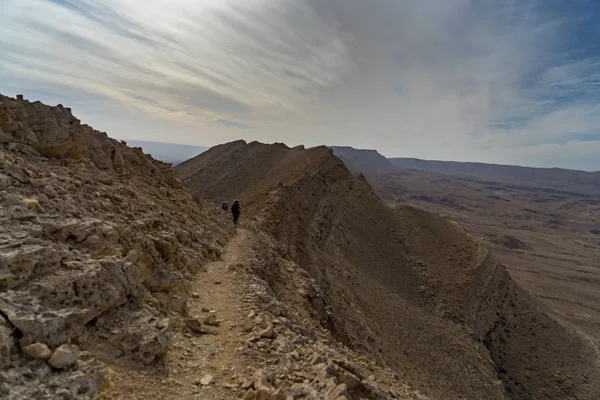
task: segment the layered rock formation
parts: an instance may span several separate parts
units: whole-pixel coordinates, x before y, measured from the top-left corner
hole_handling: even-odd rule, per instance
[[[278,263],[262,270],[265,279],[284,302],[306,305],[317,319],[345,344],[391,367],[404,379],[435,398],[596,399],[599,393],[593,382],[597,379],[596,352],[587,341],[549,315],[511,280],[505,269],[456,222],[410,208],[392,209],[379,200],[363,177],[352,175],[327,147],[289,149],[285,145],[235,142],[214,148],[177,167],[183,179],[197,194],[220,201],[222,196],[241,198],[243,210],[242,219],[255,218],[260,227],[277,241],[278,255],[302,267],[319,290],[298,292],[289,278],[290,272]]]
[[[166,353],[170,342],[172,312],[186,314],[187,283],[208,259],[217,259],[229,233],[222,218],[218,218],[182,187],[169,165],[152,159],[137,148],[132,148],[82,124],[64,106],[49,107],[40,103],[0,96],[0,270],[0,397],[13,399],[48,398],[95,398],[97,381],[102,374],[102,362],[141,366],[156,362]]]

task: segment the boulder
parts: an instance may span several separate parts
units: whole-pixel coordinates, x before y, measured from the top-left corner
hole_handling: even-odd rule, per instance
[[[70,367],[74,365],[79,357],[78,351],[76,350],[74,346],[67,344],[63,344],[56,349],[52,354],[48,361],[51,366],[56,369],[65,369]]]
[[[213,380],[213,376],[210,374],[206,374],[201,378],[200,383],[202,386],[206,386],[210,385]]]
[[[42,343],[33,343],[33,344],[26,346],[22,348],[22,352],[25,357],[32,359],[48,360],[54,354],[47,345]]]

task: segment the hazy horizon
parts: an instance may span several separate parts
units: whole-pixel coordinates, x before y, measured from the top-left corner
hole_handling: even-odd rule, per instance
[[[290,0],[185,0],[136,2],[125,0],[3,0],[0,18],[0,93],[69,106],[80,120],[114,137],[208,147],[242,137],[263,142],[284,142],[291,146],[339,145],[376,149],[384,156],[600,171],[600,41],[600,5],[592,0],[578,0],[566,3],[555,0],[405,0],[344,1]]]
[[[168,142],[150,141],[122,138],[114,138],[125,141],[129,146],[142,147],[146,154],[150,154],[155,158],[162,161],[171,162],[177,161],[179,163],[191,158],[207,150],[213,146],[199,146]],[[388,159],[401,158],[425,161],[442,162],[460,162],[465,163],[474,162],[468,161],[443,160],[416,158],[417,157],[395,157],[385,157]],[[320,145],[332,148],[341,147],[346,147],[358,150],[376,151],[379,154],[384,157],[377,149],[361,148],[355,148],[351,146],[337,145]],[[482,164],[521,167],[528,168],[561,168],[559,167],[532,167],[523,165],[513,164],[482,163]],[[178,152],[174,149],[180,149],[184,147],[190,148],[182,152]],[[600,170],[580,170],[586,172],[600,172]],[[279,142],[291,148],[293,146],[283,142]],[[179,155],[182,154],[190,154],[185,158]],[[240,138],[234,140],[244,140],[249,143],[250,141]],[[154,147],[156,146],[167,146],[162,148]],[[266,144],[273,144],[273,141]],[[193,151],[199,151],[196,153]],[[164,156],[166,153],[167,157]]]

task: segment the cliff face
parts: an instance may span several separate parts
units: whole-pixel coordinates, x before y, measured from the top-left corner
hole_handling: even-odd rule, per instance
[[[221,219],[202,207],[189,191],[184,190],[169,165],[154,160],[139,149],[129,147],[79,122],[67,109],[0,96],[0,283],[0,397],[13,399],[48,398],[96,398],[96,384],[103,371],[103,363],[138,366],[149,365],[162,358],[171,343],[172,313],[186,314],[188,280],[209,259],[217,258],[228,233]]]
[[[455,222],[409,207],[390,208],[381,202],[361,176],[353,176],[328,148],[290,149],[284,146],[234,142],[208,151],[182,165],[181,172],[184,182],[197,193],[215,200],[237,197],[242,201],[242,219],[256,218],[264,230],[277,240],[280,254],[302,266],[320,290],[304,297],[314,316],[340,340],[392,367],[404,380],[439,398],[550,398],[596,398],[588,383],[592,380],[593,351],[584,340],[569,331],[543,312],[510,278],[506,271]],[[272,280],[285,287],[285,274]]]

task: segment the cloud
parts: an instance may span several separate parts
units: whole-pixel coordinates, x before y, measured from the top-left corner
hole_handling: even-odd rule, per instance
[[[216,121],[219,124],[230,127],[241,129],[250,129],[251,127],[247,125],[232,121],[220,119]]]
[[[234,128],[249,127],[246,139],[294,144],[341,144],[380,149],[385,155],[546,165],[554,159],[561,165],[577,166],[580,152],[593,146],[600,129],[600,102],[596,94],[600,83],[600,30],[595,23],[599,13],[592,0],[571,1],[568,7],[559,2],[530,0],[371,0],[277,0],[147,0],[143,2],[119,0],[4,0],[0,17],[0,90],[40,96],[41,100],[71,104],[81,118],[114,136],[209,145],[238,137]],[[580,161],[587,168],[600,169],[598,162]],[[117,124],[115,118],[124,118],[128,123]],[[574,155],[557,153],[558,147]]]

